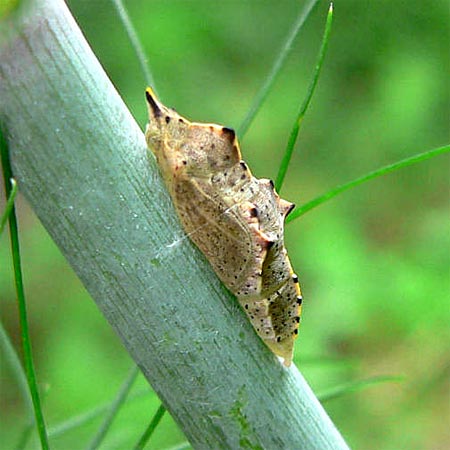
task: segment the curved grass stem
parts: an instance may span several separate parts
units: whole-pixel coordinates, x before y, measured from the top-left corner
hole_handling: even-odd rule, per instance
[[[17,220],[13,203],[9,216],[9,225],[13,266],[14,268],[15,285],[18,305],[24,363],[26,376],[32,399],[34,414],[37,426],[42,449],[46,450],[49,448],[48,439],[45,423],[42,411],[40,397],[36,378],[29,332],[27,313],[23,281],[21,263],[19,242]],[[0,130],[0,148],[2,168],[5,187],[5,191],[7,198],[11,198],[12,190],[9,180],[12,179],[12,171],[9,158],[8,146],[3,134],[2,130]]]
[[[308,88],[307,94],[301,106],[290,135],[276,179],[275,186],[278,193],[280,193],[293,152],[294,148],[304,116],[309,106],[316,87],[328,45],[333,17],[333,4],[330,3],[324,32],[322,41],[314,71],[313,77]]]
[[[299,32],[312,11],[317,4],[319,0],[311,0],[297,18],[288,36],[279,53],[278,57],[275,61],[266,79],[256,95],[250,108],[238,129],[237,133],[241,141],[248,130],[262,104],[265,100],[279,73],[291,49],[293,43]]]
[[[139,372],[139,368],[135,365],[130,370],[128,375],[122,384],[113,402],[112,402],[104,420],[88,447],[89,450],[93,450],[98,448],[106,435],[111,426],[111,425],[119,410],[124,404],[131,388]]]
[[[154,415],[152,419],[147,428],[134,448],[134,450],[142,450],[145,446],[150,438],[163,417],[166,411],[166,409],[162,403],[161,403],[158,409]]]
[[[148,60],[140,40],[134,26],[124,5],[122,0],[111,0],[125,29],[140,65],[146,84],[151,87],[157,93],[153,75],[149,67]]]
[[[17,384],[26,406],[27,413],[26,422],[15,447],[18,450],[25,448],[31,432],[34,428],[35,421],[33,404],[25,372],[18,355],[1,321],[0,322],[0,351],[5,362],[9,367]]]
[[[90,423],[99,417],[110,411],[116,399],[93,407],[75,416],[72,416],[49,428],[48,432],[49,438],[55,438],[65,434],[66,433],[71,432]],[[127,396],[125,403],[128,404],[136,401],[148,396],[151,392],[148,387]]]
[[[287,223],[291,222],[304,214],[314,208],[335,197],[341,193],[370,180],[402,168],[450,151],[450,145],[446,145],[432,150],[421,153],[392,164],[380,168],[347,183],[340,185],[326,193],[306,203],[295,210],[288,216],[286,221]]]
[[[11,184],[11,190],[3,213],[0,220],[0,235],[1,235],[4,229],[4,227],[8,219],[14,205],[15,195],[16,197],[17,191],[17,184],[14,178],[11,178],[10,182]]]
[[[345,395],[356,392],[363,389],[376,385],[389,382],[400,382],[406,379],[402,376],[385,376],[377,376],[373,377],[363,380],[355,381],[336,386],[322,392],[318,394],[318,398],[321,402],[325,402],[337,398],[339,398]]]

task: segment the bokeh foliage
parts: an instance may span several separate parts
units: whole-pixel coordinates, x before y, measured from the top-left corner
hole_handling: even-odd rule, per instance
[[[287,246],[304,288],[304,317],[296,352],[296,362],[317,393],[339,383],[377,375],[404,374],[404,382],[378,386],[326,404],[327,410],[352,447],[368,449],[439,448],[448,440],[449,306],[450,237],[448,223],[449,157],[441,156],[364,185],[307,214],[287,227]],[[339,184],[389,163],[449,142],[449,11],[446,1],[377,2],[348,0],[335,2],[335,20],[325,65],[283,188],[284,196],[299,204]],[[190,118],[238,127],[299,9],[298,1],[133,1],[126,2],[131,16],[145,46],[162,100]],[[112,398],[133,363],[24,201],[18,203],[26,288],[38,377],[46,391],[44,398],[46,416],[51,423]],[[289,61],[242,144],[244,156],[257,177],[274,177],[299,105],[306,91],[321,38],[328,5],[322,2],[294,45]],[[145,125],[144,80],[125,33],[110,2],[73,0],[68,3],[93,49],[140,124]],[[158,404],[156,396],[148,396],[123,410],[104,446],[108,448],[136,441]],[[2,441],[14,443],[24,419],[24,408],[9,371],[1,364]],[[7,238],[0,239],[0,295],[2,320],[16,345],[19,340]],[[184,439],[167,415],[152,439],[155,448],[169,447]],[[96,423],[56,440],[57,448],[82,448],[95,431]]]

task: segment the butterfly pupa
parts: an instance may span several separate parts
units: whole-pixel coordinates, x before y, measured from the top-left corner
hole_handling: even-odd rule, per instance
[[[147,88],[146,92],[149,120],[145,133],[147,144],[155,156],[181,222],[186,233],[206,257],[217,275],[225,285],[237,298],[256,331],[274,354],[282,358],[286,367],[291,364],[295,339],[298,333],[302,299],[298,278],[294,273],[284,245],[284,220],[295,205],[278,197],[271,180],[255,178],[242,158],[240,148],[235,133],[232,129],[214,124],[192,122],[162,104],[151,89]]]

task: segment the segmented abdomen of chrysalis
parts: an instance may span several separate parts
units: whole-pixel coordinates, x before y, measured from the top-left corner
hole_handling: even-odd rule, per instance
[[[297,276],[293,272],[284,244],[284,223],[286,215],[293,209],[294,205],[280,198],[270,180],[255,178],[242,158],[234,130],[217,125],[191,122],[160,102],[149,87],[146,91],[149,114],[149,123],[146,129],[146,139],[149,147],[155,155],[179,217],[186,233],[207,258],[217,275],[238,300],[258,334],[272,351],[283,359],[286,366],[291,365],[294,341],[297,336],[300,319],[302,297]]]

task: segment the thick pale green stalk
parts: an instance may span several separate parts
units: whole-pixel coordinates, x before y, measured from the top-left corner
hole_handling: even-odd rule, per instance
[[[40,0],[23,19],[17,37],[0,36],[0,119],[6,130],[13,170],[21,190],[108,320],[119,335],[127,349],[184,433],[195,448],[229,449],[238,447],[277,449],[343,449],[347,446],[295,366],[285,369],[257,336],[236,301],[221,284],[203,257],[184,235],[153,158],[149,157],[142,133],[92,53],[63,2],[58,0]],[[145,86],[135,86],[142,94]]]

